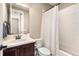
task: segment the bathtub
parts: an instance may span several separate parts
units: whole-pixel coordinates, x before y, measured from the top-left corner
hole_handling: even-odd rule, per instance
[[[59,50],[58,55],[59,56],[73,56],[73,55],[69,53],[62,50]]]
[[[69,53],[62,50],[58,50],[58,53],[55,55],[60,56],[73,56],[73,55]],[[28,38],[32,39],[30,36],[29,32],[28,34],[25,34],[23,35],[27,37],[28,40]],[[36,41],[41,40],[41,38],[37,39],[35,39]]]

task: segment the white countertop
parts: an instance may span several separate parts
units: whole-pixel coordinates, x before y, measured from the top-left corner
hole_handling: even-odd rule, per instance
[[[21,45],[26,44],[32,43],[37,41],[36,40],[28,37],[26,35],[22,35],[22,39],[17,39],[16,41],[15,36],[16,35],[9,35],[2,43],[3,45],[7,45],[7,48],[9,48]]]

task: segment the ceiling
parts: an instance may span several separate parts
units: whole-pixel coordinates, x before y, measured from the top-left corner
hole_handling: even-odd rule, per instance
[[[33,6],[38,5],[49,4],[47,5],[53,6],[57,4],[58,3],[19,3],[21,4],[17,3],[13,3],[12,5],[15,7],[19,7],[20,8],[28,11],[30,7],[31,8]]]
[[[53,6],[57,4],[58,3],[48,3]]]
[[[30,7],[35,6],[33,5],[43,4],[47,4],[53,6],[57,4],[58,3],[23,3],[29,6]]]

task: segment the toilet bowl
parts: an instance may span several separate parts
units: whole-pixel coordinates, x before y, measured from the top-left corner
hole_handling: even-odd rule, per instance
[[[37,49],[36,54],[39,56],[50,56],[51,52],[50,54],[49,48],[48,50],[47,48],[43,46],[43,41],[40,39],[39,38],[36,42],[35,47],[36,45],[36,51]]]
[[[43,47],[39,48],[38,47],[39,56],[50,56],[50,52],[47,48]]]

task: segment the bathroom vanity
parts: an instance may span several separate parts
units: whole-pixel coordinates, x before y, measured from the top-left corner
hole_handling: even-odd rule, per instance
[[[28,43],[30,44],[25,44],[18,46],[10,48],[4,49],[3,52],[3,56],[34,56],[34,43]]]
[[[14,39],[14,37],[13,36],[9,36],[6,38],[7,39],[3,41],[3,45],[7,45],[7,48],[3,49],[3,56],[34,56],[35,50],[35,42],[37,42],[33,39],[32,38],[28,38],[27,36],[22,37],[22,39],[16,39],[18,40]],[[12,39],[12,37],[13,37],[13,38]]]

